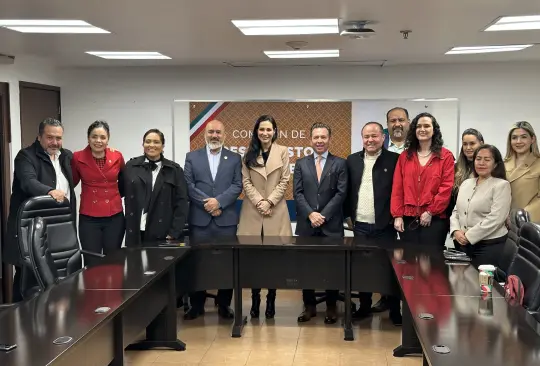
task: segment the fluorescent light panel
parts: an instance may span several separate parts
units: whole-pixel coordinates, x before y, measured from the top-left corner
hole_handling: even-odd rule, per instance
[[[105,51],[88,51],[85,53],[106,59],[171,59],[171,58],[158,52],[127,52]]]
[[[438,102],[455,101],[459,100],[456,98],[415,98],[417,99],[412,99],[409,101],[416,102]]]
[[[314,34],[339,34],[339,24],[338,19],[279,19],[277,20],[232,20],[232,22],[244,35],[291,35]]]
[[[481,46],[459,47],[455,47],[445,53],[445,54],[449,55],[458,54],[478,54],[485,53],[508,52],[519,51],[533,46],[533,44],[527,44],[523,45],[509,45],[487,46]]]
[[[84,33],[111,33],[108,31],[94,26],[82,20],[51,20],[37,19],[33,20],[31,19],[11,20],[0,20],[0,27],[6,28],[12,30],[25,33],[75,33],[79,34]]]
[[[339,50],[298,50],[294,51],[263,51],[269,58],[326,58],[339,57],[340,55]]]
[[[540,29],[540,15],[531,15],[529,16],[514,16],[502,17],[493,24],[487,27],[484,31],[500,31],[523,30],[536,30]]]

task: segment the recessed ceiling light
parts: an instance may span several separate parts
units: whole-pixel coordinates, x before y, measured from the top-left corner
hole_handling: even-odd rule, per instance
[[[21,20],[0,20],[0,27],[6,28],[12,30],[25,33],[79,33],[77,34],[86,33],[111,33],[108,31],[94,26],[82,20],[51,20],[37,19],[33,20],[29,19],[23,19]]]
[[[487,27],[484,31],[499,31],[522,30],[536,30],[540,29],[540,15],[532,15],[528,16],[514,16],[502,17],[498,19],[495,23]]]
[[[338,19],[283,19],[281,20],[232,20],[232,22],[244,35],[292,35],[315,34],[339,34],[339,24]]]
[[[88,51],[85,53],[106,59],[171,59],[171,58],[162,54],[158,52],[122,52],[100,51]]]
[[[295,50],[293,51],[263,51],[269,58],[323,58],[340,57],[340,50]]]
[[[485,53],[508,52],[519,51],[533,46],[533,44],[527,44],[523,45],[510,45],[488,46],[482,46],[460,47],[455,47],[445,53],[445,54],[449,55],[458,54],[476,54]]]
[[[456,101],[459,99],[455,98],[415,98],[417,99],[412,99],[409,101],[416,102],[438,102],[445,101],[443,102],[450,101]]]

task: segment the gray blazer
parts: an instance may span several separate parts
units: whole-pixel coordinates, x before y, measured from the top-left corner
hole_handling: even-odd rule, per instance
[[[206,146],[187,154],[184,169],[184,173],[187,186],[190,203],[188,219],[188,224],[203,227],[208,225],[214,219],[215,224],[219,226],[230,226],[238,224],[238,216],[235,205],[238,198],[242,190],[242,186],[241,159],[240,155],[224,148],[222,149],[220,161],[215,181],[213,180],[208,159],[207,150]],[[222,214],[217,217],[212,217],[204,208],[204,198],[216,198],[221,206]]]
[[[508,231],[505,225],[505,221],[509,214],[512,199],[510,183],[506,180],[492,177],[477,186],[476,184],[477,178],[471,178],[464,181],[460,186],[456,204],[450,220],[450,232],[453,236],[454,231],[459,230],[463,231],[471,244],[475,244],[482,240],[493,239],[502,237],[508,233]]]

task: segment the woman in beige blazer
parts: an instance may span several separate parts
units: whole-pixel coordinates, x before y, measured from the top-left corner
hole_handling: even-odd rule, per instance
[[[286,202],[283,198],[288,185],[290,176],[289,157],[288,149],[275,143],[278,133],[277,124],[272,116],[264,115],[258,118],[254,127],[251,143],[243,159],[242,173],[245,198],[242,205],[237,235],[270,236],[292,236],[291,223]],[[275,305],[276,289],[268,289],[265,315],[267,319],[275,317]],[[259,318],[260,296],[261,289],[252,289],[252,304],[250,315],[254,318]]]
[[[511,198],[511,191],[510,184],[506,179],[504,164],[501,154],[494,145],[482,145],[476,151],[473,158],[474,164],[474,178],[466,179],[459,188],[456,204],[450,220],[450,232],[455,244],[456,248],[466,252],[475,266],[486,264],[499,265],[498,259],[503,249],[508,231],[505,222],[510,210]]]
[[[530,213],[531,221],[536,223],[540,223],[540,154],[535,133],[533,128],[528,122],[522,121],[513,125],[508,135],[507,150],[505,161],[506,174],[512,189],[512,209],[524,209]]]

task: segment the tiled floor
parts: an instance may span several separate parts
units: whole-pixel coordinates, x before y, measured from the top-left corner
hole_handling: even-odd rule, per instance
[[[393,326],[388,318],[388,314],[376,315],[354,325],[355,339],[352,343],[343,340],[343,332],[339,320],[337,324],[329,326],[324,324],[324,304],[319,305],[319,315],[308,323],[299,325],[296,320],[302,308],[301,291],[278,290],[276,305],[276,316],[274,320],[264,320],[264,301],[261,307],[261,320],[249,320],[250,298],[250,291],[243,291],[243,311],[249,318],[241,338],[230,338],[231,322],[220,320],[211,300],[207,301],[205,317],[190,321],[182,321],[183,311],[178,311],[179,327],[178,337],[188,345],[185,352],[165,351],[126,352],[129,366],[154,366],[237,365],[260,366],[266,365],[287,366],[308,365],[312,366],[323,365],[365,365],[373,366],[396,365],[419,366],[423,363],[421,357],[394,358],[391,351],[400,344],[400,329]]]

